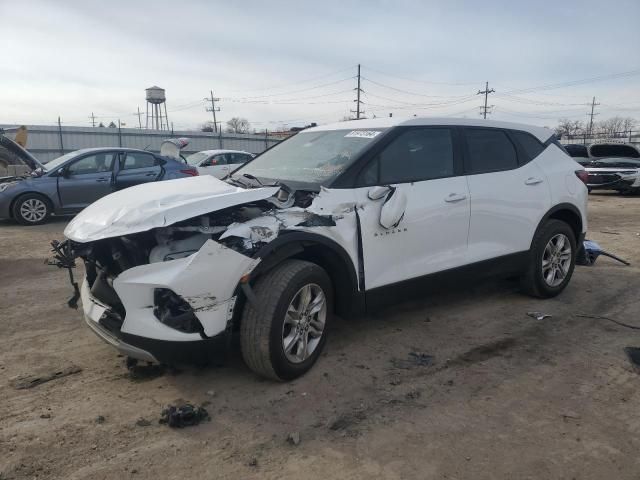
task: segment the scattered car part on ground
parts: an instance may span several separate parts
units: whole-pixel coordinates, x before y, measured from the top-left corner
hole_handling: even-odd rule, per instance
[[[256,155],[243,151],[217,149],[219,150],[207,150],[194,153],[186,157],[186,162],[190,165],[197,168],[200,175],[211,175],[217,178],[223,178],[244,164],[253,159]]]
[[[528,316],[540,321],[545,319],[548,318],[552,318],[552,315],[536,311],[530,311],[532,312],[527,312],[527,316]]]
[[[20,376],[11,380],[11,383],[15,389],[25,389],[32,388],[39,385],[71,375],[76,374],[81,372],[83,369],[75,365],[69,365],[69,366],[44,373],[31,375]]]
[[[142,185],[114,193],[93,203],[67,225],[59,267],[70,268],[69,258],[83,258],[87,274],[80,291],[86,322],[94,332],[125,355],[145,361],[176,363],[187,361],[205,362],[224,351],[231,333],[239,332],[243,359],[256,373],[277,380],[291,379],[308,372],[322,351],[333,312],[346,315],[375,309],[385,299],[396,301],[444,279],[501,273],[521,276],[524,291],[540,298],[556,296],[567,286],[574,269],[576,253],[587,229],[586,206],[587,192],[579,169],[547,129],[516,124],[466,119],[390,118],[339,123],[307,129],[261,154],[222,181],[211,176]],[[505,208],[495,209],[497,198]]]
[[[171,405],[162,411],[159,423],[167,425],[172,428],[181,428],[198,425],[200,423],[205,420],[211,420],[207,411],[204,407],[197,407],[188,403],[177,405],[178,406]]]
[[[115,147],[84,149],[68,153],[34,169],[29,175],[0,180],[0,219],[13,219],[24,225],[35,225],[45,222],[51,214],[61,215],[77,213],[93,202],[113,192],[135,185],[194,176],[198,175],[197,170],[180,161],[142,150]]]
[[[582,253],[583,253],[577,261],[578,265],[585,265],[589,266],[595,264],[596,260],[600,255],[608,257],[613,259],[629,267],[630,263],[623,259],[603,250],[597,242],[590,240],[584,240],[583,245]]]
[[[624,351],[629,361],[636,372],[636,373],[640,373],[640,347],[624,347]]]
[[[582,318],[599,319],[608,321],[624,327],[636,330],[640,330],[640,326],[632,325],[609,317],[597,315],[581,314],[577,314],[574,316]]]

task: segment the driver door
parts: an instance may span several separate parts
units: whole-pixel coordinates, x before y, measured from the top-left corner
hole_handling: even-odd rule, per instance
[[[418,127],[404,130],[375,156],[361,172],[358,184],[364,186],[356,189],[358,203],[365,206],[360,214],[366,290],[395,283],[463,265],[466,260],[470,213],[470,200],[466,177],[462,175],[462,165],[454,129],[443,127]]]
[[[117,152],[101,152],[88,155],[73,161],[62,169],[58,181],[58,190],[63,210],[77,211],[82,209],[91,203],[112,192],[113,188],[112,176],[114,164],[117,157]]]

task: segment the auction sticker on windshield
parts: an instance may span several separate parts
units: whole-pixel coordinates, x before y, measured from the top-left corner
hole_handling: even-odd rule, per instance
[[[369,131],[361,130],[359,131],[355,130],[357,131],[352,131],[345,135],[345,138],[349,137],[368,138],[373,138],[380,134],[382,132],[378,131]]]

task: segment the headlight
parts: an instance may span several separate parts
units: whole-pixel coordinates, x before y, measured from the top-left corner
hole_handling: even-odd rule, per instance
[[[0,183],[0,192],[4,192],[7,189],[11,187],[16,185],[19,182],[14,182],[16,181],[12,182]]]

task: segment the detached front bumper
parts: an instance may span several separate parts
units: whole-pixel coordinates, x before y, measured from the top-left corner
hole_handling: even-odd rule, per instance
[[[80,290],[85,322],[94,333],[104,341],[114,347],[122,354],[142,361],[172,364],[183,364],[188,363],[203,364],[222,361],[226,354],[228,339],[227,333],[223,332],[210,338],[196,340],[176,341],[148,338],[123,332],[118,328],[114,328],[113,323],[110,319],[113,314],[110,308],[91,295],[87,281],[85,279]]]

